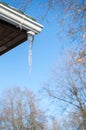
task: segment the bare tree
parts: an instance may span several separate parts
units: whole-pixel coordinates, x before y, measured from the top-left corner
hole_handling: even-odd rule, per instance
[[[43,130],[45,124],[46,118],[44,112],[43,112],[38,108],[40,107],[36,105],[38,102],[38,100],[37,100],[35,95],[28,89],[23,89],[23,90],[18,87],[17,87],[10,89],[6,90],[6,93],[3,94],[3,98],[1,99],[0,108],[1,106],[0,117],[0,130],[34,130],[32,129],[37,130]]]
[[[82,61],[80,62],[77,61],[78,57],[79,57],[80,49],[79,50],[71,53],[68,53],[67,57],[64,57],[68,59],[66,63],[63,60],[62,63],[63,65],[63,61],[65,65],[65,67],[61,68],[61,70],[58,69],[60,68],[55,68],[54,72],[54,76],[53,77],[49,83],[45,84],[44,89],[47,93],[53,100],[53,101],[57,101],[58,106],[57,107],[61,104],[61,107],[64,108],[69,109],[71,114],[72,113],[73,113],[71,117],[74,117],[71,119],[75,119],[73,118],[77,117],[78,124],[79,126],[77,127],[83,126],[83,129],[85,130],[86,128],[86,64],[85,66],[86,61],[86,57],[84,56],[82,57]]]

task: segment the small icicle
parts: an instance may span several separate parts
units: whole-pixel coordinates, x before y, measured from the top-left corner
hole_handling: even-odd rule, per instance
[[[22,19],[19,25],[21,31],[23,29],[24,19],[25,19],[25,15],[23,15]]]
[[[22,29],[22,24],[19,24],[20,32]]]
[[[34,37],[34,33],[30,31],[26,34],[28,34],[29,48],[28,58],[29,66],[29,72],[31,76],[32,66],[32,50]]]

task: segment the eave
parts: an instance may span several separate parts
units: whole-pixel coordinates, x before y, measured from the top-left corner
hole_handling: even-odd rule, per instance
[[[40,33],[43,27],[42,25],[38,23],[32,18],[28,16],[20,11],[5,4],[1,2],[0,3],[0,55],[1,55],[15,47],[23,42],[27,40],[27,32],[31,32],[30,33],[35,35],[36,34]]]

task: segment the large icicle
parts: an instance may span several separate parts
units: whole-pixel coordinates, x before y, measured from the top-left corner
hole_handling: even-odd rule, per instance
[[[32,50],[34,38],[34,33],[32,31],[28,31],[30,32],[27,32],[28,37],[27,35],[29,43],[29,52],[28,57],[29,67],[29,71],[31,75],[32,67]]]

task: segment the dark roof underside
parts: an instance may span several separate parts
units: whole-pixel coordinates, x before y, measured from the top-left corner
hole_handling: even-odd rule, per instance
[[[1,55],[15,47],[20,44],[26,40],[27,40],[27,34],[25,30],[20,30],[20,28],[18,28],[2,20],[0,20],[0,55]]]

